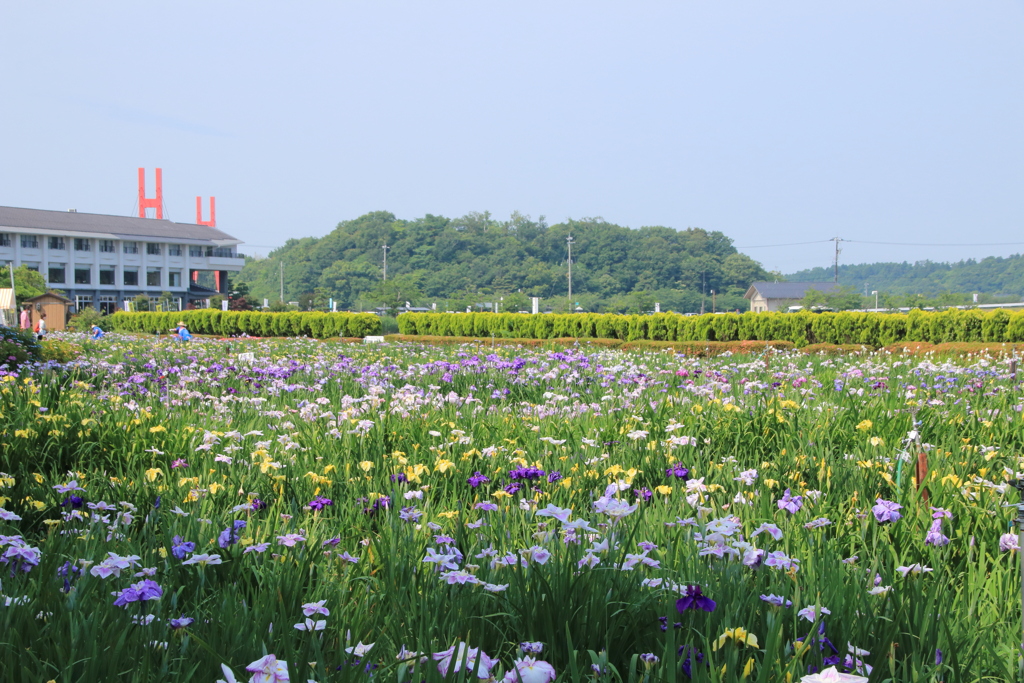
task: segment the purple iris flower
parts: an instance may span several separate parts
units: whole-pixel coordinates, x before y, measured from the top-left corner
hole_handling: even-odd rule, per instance
[[[803,496],[792,496],[790,489],[786,489],[783,498],[777,501],[778,508],[785,510],[793,514],[797,513],[802,508],[803,502]]]
[[[946,546],[950,541],[949,537],[945,536],[942,532],[942,519],[939,518],[934,519],[926,536],[925,542],[927,545],[940,546]]]
[[[171,552],[174,557],[178,559],[185,559],[186,554],[194,552],[195,548],[195,542],[184,541],[181,536],[174,536],[172,542]]]
[[[57,571],[58,576],[63,578],[63,584],[62,592],[69,593],[71,589],[73,581],[81,576],[82,572],[81,568],[73,564],[69,561],[66,561]]]
[[[176,630],[179,629],[184,628],[190,625],[195,621],[193,618],[182,615],[182,617],[174,619],[169,620],[169,624],[171,628]]]
[[[669,468],[665,470],[667,477],[687,480],[690,470],[682,465],[681,463],[675,463]]]
[[[483,475],[477,470],[474,475],[469,477],[467,480],[471,487],[476,488],[481,484],[489,482],[490,480],[489,478]]]
[[[69,507],[73,509],[81,509],[84,504],[84,499],[80,496],[74,495],[70,495],[66,499],[60,503],[61,507]]]
[[[124,589],[118,593],[114,593],[117,597],[113,604],[116,606],[126,607],[129,603],[157,600],[162,596],[163,590],[157,583],[149,579],[145,579]]]
[[[558,471],[553,471],[549,473],[547,479],[549,483],[554,483],[562,479],[563,475]]]
[[[633,489],[634,495],[639,498],[646,502],[650,501],[653,495],[653,493],[646,487],[637,489]]]
[[[222,548],[226,548],[236,543],[240,540],[240,536],[239,531],[247,526],[246,520],[235,520],[232,526],[225,529],[221,532],[218,538],[218,545]]]
[[[903,507],[895,502],[884,500],[880,498],[876,500],[876,505],[872,507],[872,511],[876,519],[879,523],[892,522],[899,520],[902,516],[898,511]]]
[[[369,515],[374,516],[380,509],[386,510],[390,509],[391,501],[390,496],[382,496],[375,499],[370,506],[363,508],[363,513]]]
[[[397,483],[404,483],[408,482],[407,474],[401,472],[390,475],[390,481]]]
[[[689,585],[685,596],[677,600],[676,604],[677,610],[681,613],[691,609],[695,610],[699,609],[708,612],[714,611],[716,607],[716,602],[707,597],[702,594],[701,586],[697,585]]]
[[[417,522],[422,516],[423,513],[417,510],[415,506],[408,506],[402,508],[399,515],[399,518],[404,521],[411,522]]]
[[[538,479],[546,475],[545,471],[542,469],[534,467],[521,467],[509,471],[510,478],[514,480],[521,479],[531,480]]]
[[[308,503],[308,507],[312,510],[317,511],[321,510],[327,506],[333,506],[333,502],[331,499],[321,496],[316,496],[313,500]]]

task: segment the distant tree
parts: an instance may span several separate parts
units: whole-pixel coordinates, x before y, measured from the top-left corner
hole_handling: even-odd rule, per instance
[[[527,311],[531,311],[531,301],[526,295],[520,292],[514,292],[504,296],[503,307],[503,311],[510,312]]]
[[[132,312],[145,312],[150,311],[150,301],[147,295],[141,293],[132,299]]]
[[[383,307],[388,311],[394,311],[403,306],[406,301],[413,302],[421,298],[422,294],[419,290],[413,277],[401,275],[381,282],[367,294],[367,298],[373,303]]]
[[[651,293],[645,290],[633,291],[629,296],[630,301],[629,308],[629,312],[637,314],[645,314],[653,310],[655,301]]]
[[[255,306],[254,302],[250,298],[250,289],[248,283],[242,281],[234,282],[230,292],[229,303],[229,310],[236,311],[248,311],[253,310]]]
[[[836,310],[848,310],[861,308],[863,304],[861,294],[850,287],[840,287],[827,293],[812,289],[805,290],[805,295],[801,303],[807,310],[815,307],[824,307]]]
[[[22,265],[14,269],[14,282],[16,303],[21,304],[26,299],[46,293],[46,281],[42,274],[23,265]],[[2,267],[0,271],[0,288],[10,288],[10,267]]]

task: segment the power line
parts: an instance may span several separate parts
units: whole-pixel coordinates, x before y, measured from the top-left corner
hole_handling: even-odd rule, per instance
[[[1024,245],[1024,242],[996,243],[901,243],[881,242],[857,240],[844,240],[850,242],[864,244],[896,246],[935,247],[980,247],[1003,246],[1013,246]]]
[[[777,247],[800,246],[804,245],[817,244],[834,241],[831,239],[824,240],[818,240],[806,242],[779,244],[762,245],[746,246],[738,246],[734,248],[738,249],[770,248]]]

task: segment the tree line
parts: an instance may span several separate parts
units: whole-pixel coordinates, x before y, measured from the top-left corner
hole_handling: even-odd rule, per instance
[[[979,260],[970,259],[952,263],[944,263],[925,260],[912,263],[885,262],[864,264],[840,265],[838,273],[838,282],[874,302],[870,291],[879,291],[880,299],[885,299],[893,306],[936,305],[961,305],[971,303],[975,292],[979,294],[980,303],[1008,301],[1020,301],[1024,293],[1024,256],[1012,255],[1007,257],[989,257]],[[831,267],[806,269],[786,276],[789,281],[833,281],[833,271]]]
[[[720,232],[693,228],[681,230],[660,226],[631,229],[594,218],[568,221],[554,225],[515,212],[508,220],[497,220],[488,213],[471,213],[459,218],[430,215],[411,220],[399,219],[392,213],[380,211],[342,222],[325,237],[292,239],[264,259],[248,259],[242,271],[232,280],[247,287],[252,300],[280,301],[282,271],[285,301],[300,301],[300,308],[325,308],[332,298],[340,310],[364,310],[381,305],[436,303],[440,310],[465,310],[486,302],[500,302],[501,310],[526,310],[531,296],[540,296],[554,310],[626,311],[647,312],[659,301],[663,310],[694,312],[712,309],[712,299],[717,310],[744,310],[749,306],[742,296],[751,282],[770,277],[760,264],[736,250],[730,239]],[[568,236],[573,237],[572,301],[568,300]],[[387,248],[387,284],[383,279],[384,244]]]

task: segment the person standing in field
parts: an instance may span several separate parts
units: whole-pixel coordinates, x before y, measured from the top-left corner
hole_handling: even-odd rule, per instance
[[[20,321],[20,325],[21,329],[26,330],[32,329],[32,319],[31,310],[29,306],[24,306],[21,312]]]
[[[47,333],[46,324],[46,315],[44,312],[40,314],[40,318],[37,323],[36,328],[36,332],[40,341],[43,340]]]

